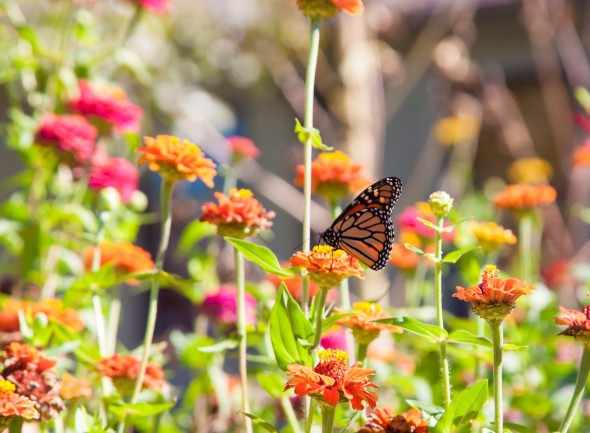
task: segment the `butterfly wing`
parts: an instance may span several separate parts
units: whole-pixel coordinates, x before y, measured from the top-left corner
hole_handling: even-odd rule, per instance
[[[378,270],[384,267],[388,261],[394,238],[394,231],[391,217],[394,206],[399,198],[402,188],[401,180],[396,177],[387,177],[368,187],[356,198],[351,203],[333,223],[331,230],[337,234],[338,247],[349,253],[374,270]]]

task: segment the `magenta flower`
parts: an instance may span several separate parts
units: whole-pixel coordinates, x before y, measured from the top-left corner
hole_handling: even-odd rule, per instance
[[[95,150],[97,131],[95,127],[87,121],[84,117],[76,115],[65,115],[47,114],[42,119],[36,133],[36,139],[39,144],[55,148],[64,158],[74,163],[83,163],[90,160]]]
[[[141,7],[149,11],[157,14],[161,14],[167,12],[169,4],[169,0],[135,0]]]
[[[79,93],[78,97],[70,102],[72,110],[101,123],[113,128],[117,132],[138,131],[143,113],[142,109],[130,101],[125,93],[121,88],[113,86],[100,86],[94,85],[84,79],[79,82]]]
[[[337,328],[326,333],[321,337],[320,342],[321,347],[325,349],[331,349],[347,351],[346,332],[344,328]]]
[[[115,157],[117,158],[108,158],[92,166],[89,179],[89,187],[96,190],[100,190],[104,188],[111,187],[115,188],[119,193],[124,204],[130,200],[134,192],[138,189],[139,175],[137,168],[129,161],[123,158]]]
[[[398,218],[398,225],[401,231],[411,232],[415,233],[421,237],[430,239],[434,238],[435,231],[419,220],[419,218],[434,224],[436,220],[430,209],[426,203],[418,203],[417,205],[408,207],[402,212]],[[452,241],[454,237],[454,231],[449,231],[447,232],[443,232],[442,236],[445,241]]]
[[[231,285],[225,285],[220,287],[218,291],[207,295],[201,305],[203,313],[215,320],[223,324],[233,325],[237,322],[237,307],[236,288]],[[256,300],[251,294],[246,293],[245,299],[246,303],[246,324],[254,324],[256,321]]]

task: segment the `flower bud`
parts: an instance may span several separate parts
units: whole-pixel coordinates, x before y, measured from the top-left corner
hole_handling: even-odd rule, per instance
[[[429,197],[429,201],[428,202],[433,213],[438,217],[442,218],[447,217],[452,209],[454,200],[447,192],[442,191],[433,192]]]
[[[128,203],[132,209],[138,212],[142,212],[146,210],[148,205],[148,200],[146,196],[142,191],[136,190],[132,194],[130,199]]]
[[[119,192],[113,187],[108,187],[101,190],[99,196],[99,205],[101,209],[111,211],[116,210],[121,204],[121,198]]]

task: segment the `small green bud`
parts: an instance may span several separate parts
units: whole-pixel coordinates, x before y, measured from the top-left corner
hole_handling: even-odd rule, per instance
[[[433,213],[438,217],[445,217],[449,214],[453,207],[454,199],[446,192],[442,191],[438,191],[432,193],[429,197],[429,204]]]
[[[128,203],[133,210],[137,212],[141,212],[145,211],[148,205],[148,200],[146,196],[143,192],[137,190],[133,192],[131,197]]]
[[[99,198],[99,204],[100,208],[104,210],[111,211],[116,210],[121,204],[121,198],[119,192],[115,188],[111,187],[106,187],[108,188],[104,188],[100,191]]]

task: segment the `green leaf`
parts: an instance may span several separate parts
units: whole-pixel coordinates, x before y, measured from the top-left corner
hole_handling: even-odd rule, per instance
[[[212,224],[196,220],[186,226],[182,232],[179,240],[177,249],[180,254],[188,255],[196,244],[203,239],[211,236],[216,233],[216,227]]]
[[[575,90],[575,97],[579,104],[583,107],[586,112],[590,112],[590,93],[586,88],[582,87],[577,87]]]
[[[130,403],[118,404],[110,406],[108,410],[121,420],[127,416],[134,416],[147,417],[156,415],[166,411],[173,407],[174,403],[173,402],[155,403],[145,403]]]
[[[272,397],[277,399],[282,397],[284,393],[284,381],[283,376],[274,372],[259,372],[256,376],[258,382],[263,389]]]
[[[488,339],[484,337],[475,335],[467,330],[458,330],[453,332],[449,335],[448,340],[451,343],[466,344],[473,345],[490,349],[492,348],[492,342]]]
[[[517,345],[509,343],[508,344],[504,344],[502,347],[504,351],[526,351],[528,350],[528,346],[524,345]]]
[[[434,433],[449,433],[457,431],[458,428],[466,424],[477,417],[488,398],[488,387],[487,380],[484,379],[477,382],[465,389],[455,396],[445,413],[436,425]]]
[[[223,340],[215,344],[208,346],[199,347],[199,351],[207,353],[218,353],[233,349],[239,346],[239,342],[235,340],[227,339],[228,340]]]
[[[394,325],[402,328],[410,332],[425,338],[431,342],[435,343],[439,343],[446,340],[448,338],[448,334],[446,330],[442,329],[435,325],[424,323],[416,319],[409,317],[401,317],[397,318],[381,319],[376,322]]]
[[[286,285],[282,281],[280,288],[287,299],[287,308],[289,315],[289,317],[293,331],[296,337],[304,339],[311,337],[314,333],[314,329],[299,305],[294,299],[287,289]]]
[[[251,419],[256,426],[258,426],[271,433],[278,433],[278,431],[274,426],[255,414],[244,412],[244,415]]]
[[[269,248],[246,240],[230,237],[225,237],[226,241],[243,254],[245,259],[257,265],[266,272],[282,277],[289,278],[294,277],[296,272],[282,268],[276,256]]]
[[[455,264],[456,263],[465,255],[470,252],[475,250],[479,247],[468,246],[470,247],[465,247],[457,249],[448,253],[444,256],[442,261],[445,263]]]
[[[324,144],[322,140],[321,135],[318,129],[314,128],[309,129],[304,127],[298,119],[295,119],[295,126],[294,131],[297,136],[299,141],[304,144],[309,140],[311,140],[312,147],[324,151],[329,151],[333,150],[333,148]]]
[[[515,433],[536,433],[536,430],[534,430],[528,427],[519,424],[513,423],[504,423],[504,427],[508,430]]]
[[[283,290],[281,289],[278,293],[271,311],[269,321],[269,329],[271,342],[277,363],[281,369],[286,370],[288,365],[296,362],[299,358],[299,354],[297,346],[297,342],[291,326],[287,310],[283,302]]]

